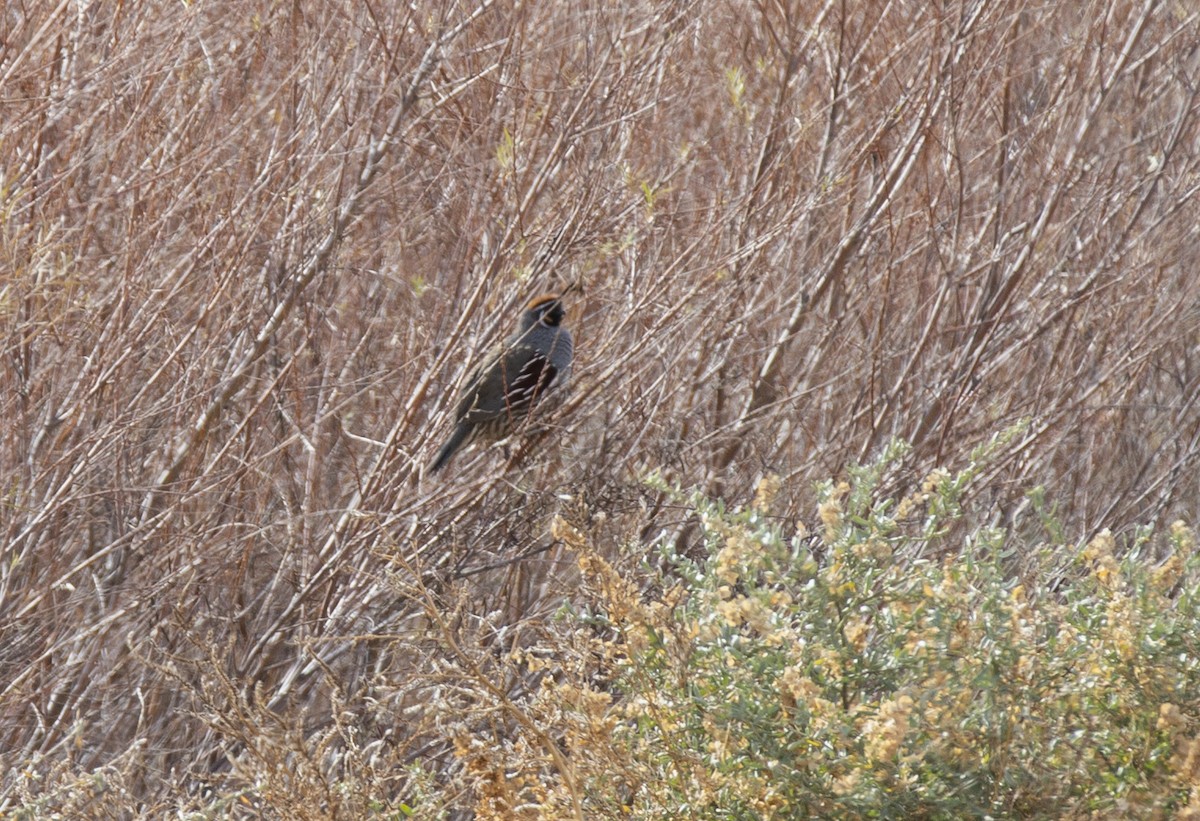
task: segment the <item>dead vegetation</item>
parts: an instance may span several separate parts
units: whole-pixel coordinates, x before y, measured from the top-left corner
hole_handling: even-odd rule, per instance
[[[900,492],[1022,418],[1031,421],[971,489],[984,524],[1011,525],[1032,486],[1045,486],[1070,534],[1195,519],[1200,429],[1197,395],[1200,24],[1189,4],[987,2],[946,4],[721,2],[609,3],[419,2],[54,4],[33,0],[0,11],[0,326],[3,330],[0,528],[0,811],[102,818],[179,813],[299,818],[368,817],[429,794],[454,817],[476,800],[453,789],[455,774],[482,759],[462,728],[538,725],[519,705],[538,675],[511,676],[506,653],[538,645],[579,575],[548,527],[565,504],[608,551],[664,539],[686,553],[697,538],[689,515],[637,480],[645,471],[744,504],[764,472],[782,475],[779,517],[812,520],[815,483],[903,438],[913,445],[888,485]],[[474,353],[507,331],[528,294],[578,279],[584,289],[569,318],[579,347],[573,392],[546,435],[524,447],[461,456],[443,478],[422,480]]]

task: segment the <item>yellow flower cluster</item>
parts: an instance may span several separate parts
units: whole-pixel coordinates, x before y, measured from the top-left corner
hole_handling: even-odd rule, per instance
[[[1116,544],[1110,530],[1106,528],[1094,537],[1082,553],[1082,557],[1092,565],[1093,574],[1098,581],[1108,589],[1116,589],[1120,581],[1119,567],[1114,555]]]
[[[856,583],[848,571],[847,548],[839,547],[834,550],[832,558],[821,574],[824,583],[832,595],[837,596],[852,594],[858,589]],[[848,552],[853,553],[852,549]]]
[[[1195,552],[1197,542],[1195,534],[1182,520],[1177,520],[1170,525],[1170,534],[1172,539],[1175,543],[1178,551],[1184,554],[1185,558]]]
[[[773,613],[759,597],[739,596],[717,603],[716,608],[719,615],[728,625],[735,627],[747,625],[764,638],[770,638],[773,634]]]
[[[918,491],[902,498],[897,507],[895,515],[896,520],[903,521],[914,516],[940,487],[942,483],[951,478],[951,474],[945,468],[939,468],[930,472],[923,480]]]
[[[1196,537],[1192,530],[1180,519],[1170,525],[1170,536],[1175,549],[1158,568],[1153,571],[1151,580],[1155,590],[1164,595],[1168,594],[1176,587],[1183,575],[1186,561],[1196,550]]]
[[[827,541],[832,542],[836,540],[841,526],[843,513],[842,501],[849,492],[851,486],[845,481],[839,481],[827,499],[820,503],[818,510],[818,516],[825,528],[825,537]]]
[[[727,533],[724,543],[716,558],[716,574],[721,581],[730,585],[736,584],[741,576],[742,567],[752,571],[758,567],[762,546],[744,531],[739,530]]]
[[[807,676],[800,665],[795,665],[784,670],[777,682],[777,688],[785,715],[790,715],[796,708],[801,707],[807,712],[809,720],[808,729],[809,735],[814,737],[825,731],[833,722],[840,720],[841,712],[837,705],[823,697],[821,688]]]
[[[756,511],[766,513],[772,508],[782,487],[782,479],[776,474],[766,474],[757,484],[751,508]]]
[[[862,728],[865,755],[870,761],[880,764],[893,764],[909,730],[909,719],[914,707],[914,700],[909,695],[901,694],[880,703],[876,716],[866,721]]]

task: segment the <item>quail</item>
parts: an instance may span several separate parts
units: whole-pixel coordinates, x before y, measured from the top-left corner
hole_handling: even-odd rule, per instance
[[[477,438],[494,441],[505,437],[539,408],[545,408],[545,397],[561,390],[569,378],[573,354],[573,339],[562,323],[565,313],[561,298],[572,288],[568,288],[561,293],[540,295],[531,300],[522,313],[519,330],[496,350],[473,372],[459,400],[455,414],[455,429],[440,449],[430,468],[431,472],[439,471],[459,449]]]

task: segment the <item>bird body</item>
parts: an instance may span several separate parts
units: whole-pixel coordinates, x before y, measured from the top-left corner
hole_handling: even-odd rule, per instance
[[[536,408],[544,406],[547,395],[556,392],[568,382],[573,358],[573,340],[568,330],[561,324],[565,314],[561,300],[562,294],[546,294],[530,301],[523,312],[518,332],[508,339],[473,372],[461,396],[455,412],[455,428],[436,456],[430,470],[439,471],[457,451],[475,438],[500,439],[507,435],[529,417]]]

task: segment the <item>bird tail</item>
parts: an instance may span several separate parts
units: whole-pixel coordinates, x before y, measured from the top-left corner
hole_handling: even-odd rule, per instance
[[[458,424],[450,437],[440,449],[429,469],[431,473],[436,472],[443,468],[455,452],[463,445],[471,431],[471,427],[464,424]]]

